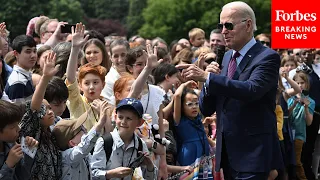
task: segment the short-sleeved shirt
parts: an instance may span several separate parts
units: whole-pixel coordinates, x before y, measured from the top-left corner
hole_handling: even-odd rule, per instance
[[[305,143],[306,139],[306,126],[305,110],[303,104],[299,103],[297,103],[297,104],[293,110],[293,111],[290,117],[291,117],[293,128],[295,131],[295,139],[299,139],[304,141]],[[312,114],[314,113],[315,105],[315,101],[309,97],[308,98],[308,99],[310,102],[308,109],[311,115]],[[295,96],[288,99],[288,106],[289,108],[293,105],[296,98]]]
[[[24,103],[29,100],[31,100],[32,96],[34,92],[34,89],[32,81],[32,73],[20,67],[15,65],[11,74],[9,77],[5,87],[5,93],[13,103]]]

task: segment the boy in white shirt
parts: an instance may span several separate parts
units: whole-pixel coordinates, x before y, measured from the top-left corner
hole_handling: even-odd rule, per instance
[[[136,158],[143,153],[144,157],[141,168],[144,179],[152,180],[156,178],[155,171],[155,167],[154,165],[148,156],[149,152],[145,143],[134,133],[136,128],[142,125],[143,121],[142,117],[143,113],[143,107],[140,101],[133,98],[126,98],[121,100],[116,109],[116,128],[111,134],[113,141],[112,147],[112,151],[109,158],[107,157],[104,145],[105,139],[103,138],[99,138],[96,143],[93,155],[90,163],[92,170],[93,179],[112,179],[116,180],[119,179],[127,180],[131,180],[134,169],[129,167],[130,164],[135,161]],[[137,151],[142,148],[142,152]],[[143,147],[138,148],[141,144]]]

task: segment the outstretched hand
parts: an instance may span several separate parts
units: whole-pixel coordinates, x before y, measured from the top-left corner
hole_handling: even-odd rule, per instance
[[[50,77],[50,78],[52,77],[58,72],[59,68],[60,65],[55,65],[56,59],[56,54],[54,52],[50,52],[45,58],[43,70],[43,76]]]
[[[148,44],[146,45],[147,51],[147,62],[146,66],[151,69],[153,69],[157,67],[163,60],[163,59],[158,60],[157,55],[157,46],[154,47],[152,51],[152,48],[150,44]]]
[[[193,80],[201,82],[205,82],[208,76],[209,72],[207,72],[203,70],[194,64],[181,64],[176,66],[177,69],[183,69],[181,75],[184,79],[189,80]]]
[[[5,22],[1,22],[3,23],[0,23],[0,37],[5,37],[6,35],[6,30],[5,32],[6,28]]]
[[[84,38],[85,25],[84,25],[81,23],[77,23],[75,29],[74,29],[73,25],[71,30],[72,34],[72,46],[75,47],[82,47],[87,41],[89,37],[89,35],[88,35],[85,37]]]

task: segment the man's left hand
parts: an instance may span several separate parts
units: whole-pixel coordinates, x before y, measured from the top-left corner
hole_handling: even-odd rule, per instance
[[[194,64],[179,64],[181,65],[177,65],[176,68],[181,69],[183,69],[181,75],[188,80],[193,80],[201,82],[205,82],[208,76],[208,73],[210,73],[203,70]]]

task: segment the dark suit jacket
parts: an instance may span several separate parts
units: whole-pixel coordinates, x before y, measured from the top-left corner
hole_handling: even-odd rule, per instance
[[[280,64],[280,58],[278,54],[269,48],[264,47],[261,43],[257,42],[244,56],[237,69],[231,81],[227,76],[228,65],[232,55],[232,49],[225,53],[222,64],[222,70],[221,75],[210,73],[209,83],[205,85],[200,96],[200,107],[201,111],[205,116],[209,116],[216,111],[217,115],[217,140],[216,163],[216,171],[220,170],[222,140],[222,136],[224,137],[226,149],[230,165],[235,170],[239,172],[268,172],[272,169],[277,169],[283,166],[277,131],[277,125],[275,113],[275,100]]]

